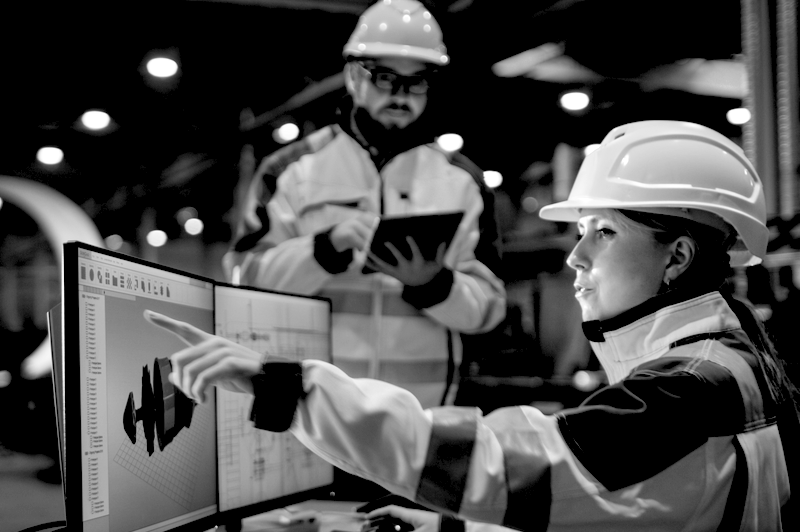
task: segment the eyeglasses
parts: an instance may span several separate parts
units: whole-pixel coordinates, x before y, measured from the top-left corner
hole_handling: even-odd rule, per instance
[[[420,75],[401,75],[391,70],[365,64],[358,62],[357,64],[362,68],[369,78],[372,84],[377,88],[381,90],[394,92],[403,88],[407,93],[415,95],[423,95],[427,93],[429,89],[429,80],[426,76]]]

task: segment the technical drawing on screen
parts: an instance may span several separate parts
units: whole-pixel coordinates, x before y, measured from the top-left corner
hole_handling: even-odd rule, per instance
[[[219,473],[220,491],[220,511],[331,483],[331,466],[302,446],[291,433],[271,433],[255,429],[249,419],[252,397],[217,388]],[[271,355],[297,361],[310,358],[325,360],[330,359],[330,316],[326,307],[314,299],[300,300],[282,295],[218,285],[216,292],[216,334],[235,341],[264,355]]]

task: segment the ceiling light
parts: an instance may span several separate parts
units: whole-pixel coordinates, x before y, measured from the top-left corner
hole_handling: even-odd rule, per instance
[[[730,110],[726,112],[726,117],[729,123],[736,125],[742,125],[746,123],[751,119],[751,115],[750,111],[746,108],[736,108]]]
[[[37,153],[37,160],[42,163],[48,165],[54,165],[58,164],[63,160],[64,154],[62,150],[56,147],[50,146],[46,146],[39,149]]]
[[[528,213],[533,213],[537,211],[539,207],[539,202],[535,197],[531,196],[527,196],[522,199],[521,205],[524,211]]]
[[[273,131],[273,137],[277,142],[285,144],[294,140],[299,136],[299,127],[295,124],[291,122],[287,122],[278,128]]]
[[[148,233],[146,237],[147,243],[154,247],[160,247],[164,245],[167,241],[167,236],[165,232],[161,230],[153,230]]]
[[[581,111],[588,107],[590,99],[587,93],[580,91],[572,91],[563,94],[560,98],[560,104],[565,110],[572,111]]]
[[[184,228],[187,233],[191,235],[196,235],[200,234],[203,230],[204,226],[203,222],[198,218],[190,218],[184,223]]]
[[[447,134],[440,135],[437,139],[437,143],[441,149],[447,152],[454,152],[459,150],[462,148],[464,143],[463,139],[460,135],[453,133],[445,133]]]
[[[488,170],[483,172],[483,178],[486,185],[490,188],[497,188],[503,181],[503,177],[501,173],[497,171],[492,170]]]
[[[579,390],[586,392],[593,391],[599,387],[601,383],[600,378],[597,373],[583,370],[579,370],[573,375],[572,382],[573,386]]]
[[[81,117],[81,121],[84,126],[91,130],[101,130],[107,127],[110,122],[110,118],[108,114],[99,110],[88,110]]]
[[[116,251],[120,249],[124,242],[123,238],[117,234],[112,234],[104,239],[106,245],[108,249]]]
[[[156,77],[163,78],[171,77],[177,73],[178,69],[177,61],[164,57],[156,57],[149,60],[146,65],[148,73]]]

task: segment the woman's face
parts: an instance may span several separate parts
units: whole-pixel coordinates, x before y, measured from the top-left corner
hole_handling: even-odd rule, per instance
[[[567,264],[576,271],[575,296],[581,307],[583,321],[608,319],[643,302],[657,294],[663,280],[665,270],[670,261],[671,254],[668,246],[658,244],[650,232],[641,228],[630,226],[634,222],[623,223],[619,221],[622,215],[607,209],[584,209],[578,222],[579,241],[567,259]]]

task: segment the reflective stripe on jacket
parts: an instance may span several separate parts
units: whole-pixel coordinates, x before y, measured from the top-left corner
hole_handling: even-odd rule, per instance
[[[488,265],[495,267],[498,259],[486,260],[476,256],[476,249],[490,249],[481,239],[496,233],[485,231],[485,207],[481,187],[471,174],[451,161],[444,153],[426,144],[394,156],[378,171],[367,150],[337,125],[323,128],[286,152],[267,160],[258,171],[260,175],[272,173],[278,178],[274,195],[259,193],[265,182],[256,178],[251,196],[270,199],[259,221],[257,201],[251,200],[246,218],[253,228],[263,227],[258,242],[249,243],[250,249],[233,250],[226,258],[229,268],[235,263],[240,276],[240,283],[295,293],[320,295],[333,300],[333,361],[352,376],[378,378],[403,386],[415,393],[425,406],[440,405],[448,376],[450,357],[457,365],[461,355],[459,336],[448,331],[475,333],[492,330],[505,316],[505,291],[502,283]],[[363,275],[356,260],[344,274],[331,275],[314,258],[314,236],[365,211],[385,215],[418,214],[464,210],[462,222],[445,257],[445,266],[454,272],[452,288],[444,301],[427,308],[416,308],[402,298],[403,286],[394,278],[380,274]]]
[[[736,317],[721,295],[715,292],[669,304],[622,327],[603,333],[604,341],[595,346],[612,365],[629,366],[628,373],[594,394],[580,407],[549,416],[530,406],[502,408],[484,417],[478,409],[445,407],[423,410],[413,396],[402,390],[371,379],[352,379],[330,365],[316,361],[303,362],[303,388],[309,393],[299,401],[291,431],[306,445],[338,467],[374,481],[400,495],[463,518],[525,530],[716,530],[719,525],[744,530],[781,530],[780,508],[789,499],[789,481],[772,399],[766,394],[764,380]]]

